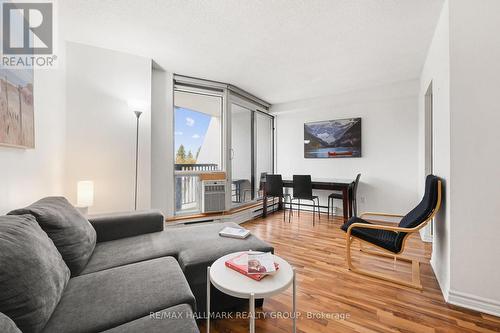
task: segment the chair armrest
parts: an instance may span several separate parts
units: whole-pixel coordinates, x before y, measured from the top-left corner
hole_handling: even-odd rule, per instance
[[[392,217],[404,218],[404,215],[388,213],[374,212],[363,212],[360,216],[360,218],[362,218],[367,215],[374,216]]]
[[[103,242],[150,233],[161,231],[164,229],[164,217],[159,211],[153,210],[145,211],[97,215],[89,217],[89,221],[93,226],[97,234],[97,242]]]

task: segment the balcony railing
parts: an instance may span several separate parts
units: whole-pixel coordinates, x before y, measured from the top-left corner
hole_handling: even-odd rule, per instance
[[[175,175],[175,182],[176,186],[175,195],[176,198],[175,203],[176,212],[198,209],[197,204],[199,198],[198,195],[198,186],[197,188],[198,179],[198,175]],[[218,164],[175,164],[175,171],[214,171],[218,170]]]
[[[219,168],[217,164],[175,164],[175,170],[178,171],[215,171]]]

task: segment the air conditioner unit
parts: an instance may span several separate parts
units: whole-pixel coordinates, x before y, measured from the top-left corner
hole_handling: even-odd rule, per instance
[[[225,180],[205,180],[201,181],[202,211],[203,213],[220,212],[224,211],[225,209],[226,184]]]

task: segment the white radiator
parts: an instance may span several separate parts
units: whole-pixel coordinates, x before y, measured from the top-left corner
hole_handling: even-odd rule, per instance
[[[225,210],[226,183],[225,180],[206,180],[201,182],[202,210],[203,213],[217,212],[221,212]]]

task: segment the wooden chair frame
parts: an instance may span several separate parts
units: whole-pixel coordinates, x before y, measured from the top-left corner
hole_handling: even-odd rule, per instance
[[[390,282],[422,290],[422,286],[420,278],[420,261],[399,255],[405,250],[406,241],[411,234],[417,232],[433,219],[441,207],[442,193],[442,185],[441,180],[438,180],[438,195],[436,205],[429,217],[423,222],[416,227],[412,228],[405,228],[393,226],[376,224],[353,223],[347,230],[346,239],[346,256],[348,269],[353,272]],[[367,254],[380,256],[388,258],[394,258],[395,263],[397,259],[412,263],[412,280],[409,281],[397,278],[380,273],[357,268],[352,264],[351,251],[351,246],[354,240],[360,241],[360,251]],[[352,228],[361,227],[365,229],[369,229],[386,230],[396,232],[406,232],[401,248],[398,253],[394,253],[377,245],[371,243],[352,235]],[[367,215],[389,217],[398,217],[402,219],[403,215],[372,212],[364,212],[360,217],[362,218]],[[382,252],[365,249],[362,244],[372,246],[382,251]]]

